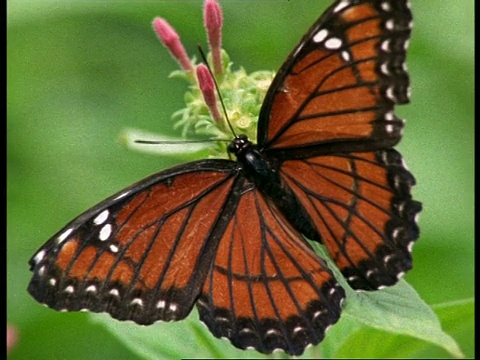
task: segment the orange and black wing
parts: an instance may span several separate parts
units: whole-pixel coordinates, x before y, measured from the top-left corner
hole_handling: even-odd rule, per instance
[[[150,324],[158,320],[178,320],[188,315],[201,290],[220,241],[240,195],[238,167],[234,162],[218,160],[209,160],[191,163],[156,174],[120,192],[79,216],[47,242],[30,260],[33,277],[27,289],[35,299],[57,310],[77,311],[85,309],[95,312],[108,312],[112,317],[122,320],[132,320],[140,324]]]
[[[201,318],[216,337],[226,337],[238,348],[253,348],[264,353],[269,353],[276,349],[282,349],[293,355],[300,355],[308,344],[318,344],[324,337],[326,328],[339,320],[341,303],[345,294],[324,262],[312,250],[300,234],[289,225],[273,203],[247,183],[233,216],[227,225],[197,304]]]
[[[356,289],[372,290],[395,284],[400,276],[412,268],[411,249],[419,234],[416,218],[421,209],[421,204],[411,198],[410,189],[416,183],[413,177],[406,169],[400,154],[394,150],[380,150],[372,152],[352,153],[341,153],[298,160],[286,160],[281,167],[282,180],[289,186],[308,214],[309,220],[314,226],[331,257],[342,272],[351,286]]]
[[[271,157],[291,158],[298,157],[303,158],[307,155],[319,155],[336,151],[365,151],[392,147],[400,140],[403,123],[393,112],[394,105],[408,102],[409,81],[405,66],[406,49],[411,31],[412,16],[407,0],[344,0],[335,2],[320,18],[307,33],[278,72],[268,92],[260,113],[258,133],[258,145]]]
[[[412,17],[408,0],[344,0],[335,2],[312,27],[282,67],[273,82],[261,111],[258,138],[261,149],[277,166],[284,182],[303,207],[305,220],[296,223],[306,224],[302,232],[310,238],[323,242],[352,287],[359,289],[375,289],[394,284],[403,273],[411,268],[411,247],[419,234],[416,218],[421,209],[420,203],[412,200],[410,189],[416,182],[404,165],[400,154],[391,148],[400,140],[403,123],[394,113],[394,104],[403,104],[409,101],[409,80],[405,65],[406,51],[411,31]],[[298,215],[283,209],[286,216],[293,222]]]

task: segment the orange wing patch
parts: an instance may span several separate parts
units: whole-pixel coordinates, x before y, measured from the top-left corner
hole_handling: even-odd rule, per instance
[[[108,312],[114,317],[122,320],[127,319],[143,324],[148,324],[158,320],[170,320],[183,318],[189,313],[201,288],[206,272],[201,269],[210,265],[214,251],[210,251],[210,257],[205,255],[209,248],[215,249],[219,240],[212,240],[212,234],[231,194],[235,177],[228,172],[199,171],[170,177],[130,196],[106,209],[95,210],[90,216],[91,220],[80,217],[82,225],[75,229],[75,221],[45,246],[33,259],[34,275],[29,290],[35,298],[56,309],[80,310],[85,308],[95,312]]]
[[[393,150],[376,152],[330,155],[303,160],[285,161],[281,169],[284,179],[307,211],[324,244],[340,269],[354,288],[370,290],[394,284],[403,273],[411,268],[411,247],[419,235],[415,217],[420,210],[420,204],[411,199],[410,189],[414,184],[414,179],[403,166],[400,154]]]
[[[201,318],[208,326],[214,335],[218,337],[226,336],[239,348],[253,347],[262,352],[270,353],[277,348],[283,349],[288,353],[297,355],[301,354],[307,344],[316,344],[322,340],[326,328],[338,320],[340,313],[340,303],[344,296],[344,292],[336,282],[326,265],[311,249],[298,232],[293,229],[278,212],[275,206],[254,190],[243,195],[221,241],[213,266],[203,288],[202,294],[197,304],[199,309]]]

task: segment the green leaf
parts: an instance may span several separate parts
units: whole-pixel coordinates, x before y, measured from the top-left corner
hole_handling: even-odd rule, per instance
[[[443,348],[454,357],[463,357],[463,353],[453,338],[444,331],[438,318],[429,305],[425,303],[414,289],[402,279],[394,286],[380,290],[368,292],[362,291],[354,291],[348,284],[338,269],[328,257],[324,248],[314,243],[314,248],[326,261],[340,283],[346,291],[346,299],[342,317],[378,330],[384,331],[399,335],[406,335],[429,342]],[[376,346],[384,347],[384,344],[377,344]],[[394,356],[394,352],[388,356]]]
[[[475,316],[474,313],[475,303],[473,298],[456,301],[435,305],[432,307],[440,319],[445,330],[454,336],[458,341],[467,358],[474,358],[475,343],[473,333],[474,335],[474,324],[473,320]],[[431,352],[429,355],[432,356]]]
[[[140,326],[131,322],[120,322],[112,319],[106,314],[92,314],[91,318],[95,321],[104,325],[128,347],[143,358],[150,359],[211,358],[287,358],[284,353],[278,353],[271,356],[261,354],[253,350],[241,350],[234,347],[226,339],[216,339],[198,319],[198,314],[195,308],[190,315],[183,321],[167,323],[159,322],[150,326]]]
[[[430,307],[424,302],[410,285],[402,280],[397,285],[379,291],[366,293],[360,292],[347,291],[347,309],[343,315],[349,317],[363,324],[373,328],[401,335],[408,335],[437,345],[443,348],[455,357],[463,357],[462,352],[452,337],[443,331],[439,319]]]
[[[364,327],[352,335],[348,340],[343,342],[335,356],[339,358],[348,358],[357,357],[360,352],[364,358],[447,358],[453,355],[460,356],[461,354],[450,354],[444,349],[425,341],[414,339],[412,337],[380,331],[370,327]],[[474,310],[474,305],[473,300],[468,300],[433,307],[445,330],[455,336],[459,341],[468,358],[474,358],[473,324],[472,322]],[[345,319],[350,318],[346,315]]]

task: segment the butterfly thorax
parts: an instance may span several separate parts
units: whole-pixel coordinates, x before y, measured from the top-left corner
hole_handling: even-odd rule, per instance
[[[278,172],[259,150],[257,146],[248,140],[247,136],[243,135],[239,135],[231,142],[228,148],[229,152],[235,155],[238,161],[242,165],[242,169],[247,179],[254,183],[262,192],[269,192],[268,188],[276,188],[282,185],[280,179]]]

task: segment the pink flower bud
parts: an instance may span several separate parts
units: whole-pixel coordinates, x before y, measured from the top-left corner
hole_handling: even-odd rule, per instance
[[[215,88],[214,81],[210,72],[205,64],[201,64],[196,67],[196,72],[200,89],[202,92],[204,100],[212,116],[215,121],[221,121],[222,117],[219,111],[215,94]]]
[[[170,24],[165,20],[161,18],[155,18],[153,22],[153,27],[157,35],[162,43],[169,51],[174,58],[181,66],[184,70],[189,71],[193,70],[193,67],[187,54],[184,47],[181,42],[179,36]]]
[[[7,354],[16,344],[18,340],[18,333],[17,328],[7,323],[6,334],[6,346]]]
[[[223,23],[223,17],[222,12],[220,6],[216,0],[205,0],[204,7],[204,22],[207,33],[210,50],[212,54],[213,64],[214,70],[216,74],[221,74],[223,69],[222,68],[221,47],[222,35],[221,31]]]

